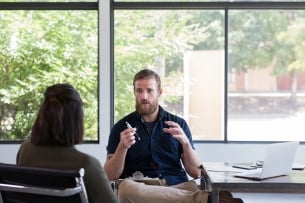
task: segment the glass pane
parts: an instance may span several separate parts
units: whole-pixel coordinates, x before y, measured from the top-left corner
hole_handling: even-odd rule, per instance
[[[115,101],[115,121],[121,118],[128,113],[134,110],[134,102],[132,82],[133,76],[138,70],[145,68],[152,68],[160,74],[164,89],[161,104],[169,111],[184,117],[189,124],[195,140],[223,140],[223,116],[224,74],[224,14],[222,11],[210,10],[115,10],[114,21],[114,27],[115,31],[114,35]]]
[[[70,83],[78,89],[83,99],[85,112],[85,118],[86,140],[98,140],[97,134],[97,117],[98,113],[97,108],[97,97],[98,51],[97,35],[98,31],[97,22],[97,11],[0,11],[0,86],[0,140],[22,140],[28,136],[41,102],[43,90],[48,86],[55,83]]]
[[[0,2],[96,2],[99,0],[0,0]]]
[[[160,2],[160,0],[115,0],[113,1],[120,2]],[[207,0],[205,0],[164,0],[161,2],[203,2]]]
[[[219,0],[161,0],[163,1],[157,0],[113,0],[116,2],[219,2]],[[241,2],[254,2],[252,1],[259,2],[300,2],[300,0],[272,0],[274,1],[266,0],[246,0]],[[240,0],[223,0],[225,1],[220,1],[223,2],[240,2]]]
[[[305,11],[284,10],[280,11],[252,10],[248,10],[238,11],[229,11],[229,54],[228,87],[228,139],[242,141],[266,141],[305,140],[304,134],[305,130],[305,126],[303,122],[305,118],[305,68],[304,64],[305,54]]]

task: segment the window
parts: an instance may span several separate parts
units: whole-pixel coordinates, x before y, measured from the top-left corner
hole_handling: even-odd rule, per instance
[[[17,2],[6,3],[0,2],[0,62],[0,76],[1,80],[0,89],[0,141],[22,141],[28,136],[37,113],[40,106],[43,92],[47,86],[56,83],[70,83],[78,89],[82,97],[84,103],[85,119],[85,141],[98,141],[98,95],[97,91],[98,83],[98,11],[97,3],[83,2],[73,2],[65,3],[47,2],[43,3],[39,2]]]
[[[139,70],[143,68],[151,68],[157,71],[162,77],[164,92],[161,103],[168,110],[185,118],[189,124],[195,141],[269,141],[304,140],[302,133],[305,129],[302,124],[305,114],[304,94],[305,86],[304,46],[305,2],[221,2],[179,2],[127,1],[112,1],[113,12],[114,56],[114,122],[135,109],[132,84],[132,77]]]
[[[305,38],[304,34],[305,28],[305,10],[286,10],[235,10],[229,12],[229,32],[228,41],[229,63],[228,70],[235,77],[235,81],[228,85],[228,133],[227,135],[229,140],[248,141],[274,141],[297,140],[304,140],[303,132],[305,132],[305,126],[301,123],[305,117],[305,100],[304,96],[305,88],[305,68],[304,63],[305,53],[304,48]]]

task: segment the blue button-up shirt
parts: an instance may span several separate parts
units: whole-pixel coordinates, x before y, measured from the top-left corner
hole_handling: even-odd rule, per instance
[[[148,132],[144,122],[139,114],[135,112],[129,114],[115,124],[112,129],[109,137],[107,149],[108,154],[113,154],[115,151],[120,141],[120,133],[127,128],[125,121],[130,123],[132,127],[137,127],[137,134],[141,137],[140,141],[136,139],[136,143],[129,148],[126,156],[124,169],[120,178],[126,178],[131,176],[136,171],[140,171],[146,177],[154,178],[158,177],[166,179],[168,185],[172,185],[187,181],[188,179],[185,171],[182,166],[180,158],[183,151],[181,144],[174,138],[170,134],[164,133],[162,129],[166,127],[165,121],[173,121],[179,124],[188,138],[193,148],[194,148],[190,130],[185,120],[166,111],[160,106],[158,119],[154,124],[150,135]]]

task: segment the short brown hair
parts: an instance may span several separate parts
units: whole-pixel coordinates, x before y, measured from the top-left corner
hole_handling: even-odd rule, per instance
[[[157,73],[150,69],[144,69],[135,74],[133,81],[133,86],[135,86],[135,82],[138,80],[146,79],[150,78],[154,78],[156,80],[158,87],[159,90],[161,87],[161,81],[160,77]]]
[[[34,144],[39,145],[47,145],[72,146],[79,143],[83,141],[84,128],[83,123],[83,106],[81,98],[79,94],[75,88],[69,84],[57,84],[47,87],[47,88],[44,94],[44,100],[40,109],[37,117],[32,129],[30,141]]]

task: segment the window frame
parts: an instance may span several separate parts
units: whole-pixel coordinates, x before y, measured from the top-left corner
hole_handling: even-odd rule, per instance
[[[109,79],[111,84],[110,91],[110,125],[114,125],[114,77],[113,79],[114,72],[114,65],[113,61],[114,49],[114,42],[113,38],[114,28],[113,26],[114,10],[119,9],[173,9],[177,10],[182,9],[219,9],[225,11],[225,43],[224,47],[225,51],[225,70],[228,69],[227,57],[228,41],[228,11],[234,9],[270,9],[274,10],[279,9],[284,9],[305,10],[305,1],[297,2],[291,1],[279,2],[281,1],[269,2],[260,1],[252,2],[186,2],[177,2],[179,1],[171,2],[121,2],[113,0],[110,0],[110,75]],[[0,2],[0,11],[3,10],[99,10],[99,2]],[[225,85],[224,92],[225,96],[224,105],[225,112],[224,113],[224,140],[218,141],[196,141],[194,142],[203,143],[244,143],[248,141],[227,141],[227,96],[228,95],[227,88],[227,71],[225,71],[225,79],[224,83]],[[8,144],[20,143],[20,141],[0,141],[1,144],[10,143]],[[262,143],[262,141],[249,141],[251,143]],[[98,129],[98,143],[100,142],[99,127]],[[99,39],[101,33],[99,31]],[[98,88],[100,83],[98,80]],[[98,115],[98,119],[100,119],[100,115]],[[98,52],[99,56],[100,52]],[[100,70],[98,74],[100,74]]]
[[[228,2],[224,1],[220,2],[180,2],[176,1],[170,2],[147,2],[143,1],[133,2],[128,2],[126,1],[122,2],[111,0],[110,4],[111,10],[110,18],[111,20],[110,24],[111,42],[111,80],[112,88],[111,92],[112,96],[111,101],[112,106],[111,109],[111,125],[115,124],[114,123],[114,78],[114,35],[114,10],[141,10],[145,9],[150,10],[158,9],[175,10],[183,9],[204,10],[214,9],[215,10],[223,10],[225,14],[224,17],[224,53],[224,81],[224,140],[197,140],[193,142],[197,143],[270,143],[270,141],[232,141],[228,140],[227,126],[228,120],[227,104],[228,100],[228,41],[228,14],[229,10],[297,10],[305,10],[305,1],[296,2],[294,1],[284,1],[286,2],[276,1],[272,2],[268,1],[258,1]]]

